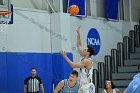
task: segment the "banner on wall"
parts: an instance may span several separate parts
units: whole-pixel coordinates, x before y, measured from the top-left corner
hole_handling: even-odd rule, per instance
[[[69,7],[72,5],[77,5],[79,8],[79,13],[75,16],[86,17],[86,0],[68,0],[67,8],[67,12],[68,14]]]
[[[87,38],[87,45],[92,45],[90,46],[94,47],[95,51],[95,55],[97,55],[99,53],[101,44],[100,36],[98,32],[95,28],[91,28],[88,33]]]
[[[118,0],[106,0],[106,15],[107,19],[112,20],[117,20],[118,18]]]

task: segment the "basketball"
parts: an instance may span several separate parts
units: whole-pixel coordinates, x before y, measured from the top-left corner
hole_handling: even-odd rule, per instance
[[[71,14],[73,16],[77,15],[79,12],[79,7],[76,5],[72,5],[69,7],[69,11],[68,9],[69,14]]]

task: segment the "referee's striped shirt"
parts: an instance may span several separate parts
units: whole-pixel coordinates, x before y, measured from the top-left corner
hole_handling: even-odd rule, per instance
[[[26,78],[24,82],[25,85],[27,85],[27,93],[39,93],[39,89],[41,83],[42,85],[42,81],[41,78],[37,77],[38,76],[33,77],[29,76],[31,77]]]

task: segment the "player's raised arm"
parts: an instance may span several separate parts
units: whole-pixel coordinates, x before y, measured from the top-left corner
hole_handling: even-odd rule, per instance
[[[83,53],[81,40],[80,35],[80,26],[76,29],[77,35],[77,46],[79,54],[83,57]]]
[[[66,51],[60,51],[60,53],[68,63],[72,68],[82,68],[87,67],[90,63],[88,59],[85,59],[81,62],[77,62],[75,63],[70,60],[67,56],[65,52]]]

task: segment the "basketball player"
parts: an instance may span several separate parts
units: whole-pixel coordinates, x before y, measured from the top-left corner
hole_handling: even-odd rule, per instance
[[[123,93],[140,93],[140,65],[139,63],[138,68],[139,73],[135,75],[133,79],[130,83],[126,89]]]
[[[64,51],[62,51],[60,52],[64,58],[65,58],[69,65],[73,68],[80,68],[80,74],[79,72],[80,76],[79,76],[81,88],[79,89],[79,93],[95,93],[95,87],[93,83],[92,82],[93,66],[93,65],[92,61],[91,56],[94,55],[94,51],[95,52],[93,47],[89,46],[83,50],[82,50],[81,46],[80,31],[80,27],[78,27],[76,31],[77,33],[77,45],[80,56],[81,54],[82,60],[81,58],[80,62],[76,63],[74,63],[69,59]]]
[[[57,86],[54,91],[54,93],[59,93],[57,92],[64,93],[77,93],[80,86],[78,79],[77,81],[78,77],[78,72],[74,70],[74,71],[71,72],[69,78],[70,79],[65,79],[59,82]]]

